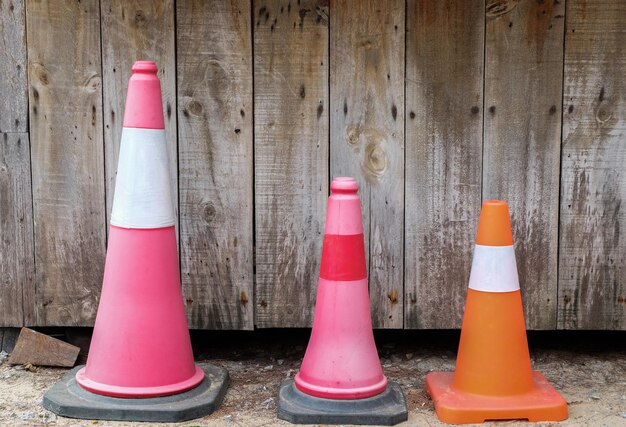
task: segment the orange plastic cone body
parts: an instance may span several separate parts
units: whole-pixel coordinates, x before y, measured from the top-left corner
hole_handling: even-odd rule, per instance
[[[328,206],[315,313],[311,336],[301,368],[294,380],[296,388],[305,394],[326,399],[362,399],[380,394],[387,389],[388,382],[383,373],[374,340],[371,322],[360,200],[357,194],[358,185],[353,178],[336,178],[332,183]]]
[[[508,208],[507,203],[502,201],[485,201],[481,212],[469,288],[467,297],[455,372],[430,372],[426,378],[426,390],[433,399],[438,416],[442,421],[454,424],[477,423],[489,420],[524,419],[531,421],[559,421],[567,418],[567,404],[540,373],[531,370],[521,298],[517,276]]]

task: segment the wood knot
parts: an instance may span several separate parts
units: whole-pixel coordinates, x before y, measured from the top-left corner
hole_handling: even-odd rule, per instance
[[[211,202],[207,202],[202,209],[202,216],[204,220],[208,223],[212,222],[215,219],[216,215],[216,210],[214,206]]]
[[[240,294],[240,301],[241,305],[246,306],[249,300],[246,292],[245,291],[241,291]]]
[[[44,85],[48,85],[49,83],[48,73],[42,68],[38,68],[36,72],[36,75],[40,82]]]
[[[360,133],[359,129],[356,127],[350,127],[348,130],[347,140],[348,144],[352,146],[356,146],[357,145],[359,141]]]
[[[393,305],[398,304],[398,290],[394,290],[396,289],[392,290],[388,293],[388,298],[392,306]]]
[[[99,75],[95,73],[88,77],[84,83],[84,87],[85,87],[88,93],[94,93],[99,91],[100,83],[101,80]]]
[[[612,113],[611,113],[601,106],[597,111],[596,116],[596,121],[601,125],[603,125],[612,118]]]
[[[198,116],[202,115],[203,111],[203,107],[201,103],[197,101],[194,100],[188,103],[187,110],[192,114]]]
[[[371,40],[367,39],[369,40],[364,40],[364,41],[360,43],[360,47],[364,48],[365,50],[369,50],[373,48],[374,46],[374,45]]]
[[[496,18],[500,16],[504,15],[512,11],[518,4],[519,0],[488,0],[486,7],[486,18]]]
[[[134,21],[135,25],[139,26],[146,22],[146,18],[144,12],[141,10],[137,10],[135,13],[134,17]]]
[[[370,142],[367,146],[365,150],[364,168],[367,175],[375,177],[381,177],[385,172],[387,168],[388,160],[385,150],[381,147],[379,143],[374,142]]]

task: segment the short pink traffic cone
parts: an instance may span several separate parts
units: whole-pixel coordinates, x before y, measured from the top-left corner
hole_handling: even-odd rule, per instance
[[[109,407],[104,417],[94,416],[93,411],[102,407],[90,407],[91,412],[68,411],[64,415],[80,418],[91,418],[157,421],[177,421],[207,414],[206,410],[198,412],[198,402],[213,407],[220,400],[205,398],[203,402],[193,401],[184,393],[203,384],[204,392],[212,386],[225,389],[228,373],[213,366],[212,377],[205,380],[205,371],[194,364],[193,356],[181,290],[176,242],[175,219],[170,183],[160,84],[155,62],[138,60],[133,67],[127,97],[102,292],[86,367],[76,373],[75,380],[84,391],[102,396],[94,402],[101,402],[103,396],[128,399],[124,408],[117,413]],[[157,412],[165,415],[154,418],[147,417],[145,405],[135,405],[136,399],[172,396],[162,401],[171,409],[159,408]],[[196,396],[203,390],[192,390]]]
[[[357,182],[352,178],[336,178],[331,185],[314,318],[311,336],[301,368],[293,380],[288,380],[283,383],[279,392],[278,417],[297,423],[395,424],[407,419],[407,410],[402,392],[397,384],[390,383],[383,374],[373,335],[370,310],[361,209]]]

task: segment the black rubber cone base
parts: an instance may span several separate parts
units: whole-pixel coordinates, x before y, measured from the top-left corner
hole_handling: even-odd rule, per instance
[[[89,392],[78,385],[75,379],[75,374],[82,366],[74,368],[44,394],[43,407],[61,416],[73,418],[130,421],[177,422],[203,417],[215,411],[221,403],[225,395],[229,382],[229,376],[226,369],[210,365],[206,365],[203,369],[206,375],[204,380],[195,388],[186,392],[169,396],[153,398],[140,398],[136,399],[107,397]]]
[[[393,425],[408,419],[408,414],[405,399],[400,386],[396,383],[390,381],[385,392],[369,398],[350,400],[334,400],[314,397],[303,393],[296,388],[292,379],[287,379],[281,383],[278,399],[278,418],[297,424],[349,424],[372,425]]]

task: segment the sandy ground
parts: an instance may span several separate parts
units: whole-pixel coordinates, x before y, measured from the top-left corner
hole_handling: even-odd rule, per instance
[[[308,335],[307,331],[292,331],[284,333],[207,333],[194,335],[194,347],[197,351],[199,364],[211,363],[228,368],[231,376],[231,385],[224,403],[218,411],[205,418],[177,424],[162,424],[180,426],[247,426],[290,425],[276,418],[276,391],[281,380],[297,373]],[[570,414],[568,421],[560,423],[539,423],[535,425],[584,426],[626,426],[626,333],[592,333],[562,334],[550,333],[530,337],[531,355],[534,369],[541,371],[568,402]],[[382,333],[377,335],[380,356],[386,376],[402,384],[410,413],[408,422],[400,425],[444,426],[435,416],[432,403],[423,389],[425,373],[435,370],[453,370],[458,334],[454,332],[431,333]],[[44,392],[68,371],[64,369],[40,368],[33,372],[21,366],[10,366],[4,361],[0,366],[0,426],[145,426],[145,423],[111,422],[88,420],[76,420],[59,417],[43,409],[40,404]],[[521,421],[488,423],[492,425],[520,426],[529,424]]]

